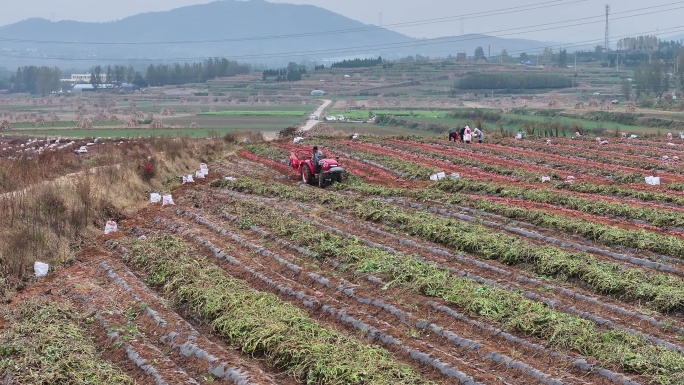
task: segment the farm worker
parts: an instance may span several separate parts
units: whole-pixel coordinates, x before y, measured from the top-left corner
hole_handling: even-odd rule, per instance
[[[482,143],[484,138],[484,134],[480,129],[476,127],[473,131],[472,134],[478,139],[478,143]]]
[[[464,139],[463,139],[465,131],[467,126],[465,126],[461,128],[459,132],[459,138],[461,142],[464,142]]]
[[[672,133],[667,133],[667,138],[668,140],[672,140]]]
[[[471,130],[469,126],[466,126],[464,132],[463,137],[463,141],[466,143],[470,143],[472,138],[472,134]]]
[[[312,153],[312,160],[314,164],[315,169],[315,173],[318,173],[320,170],[320,160],[322,159],[323,155],[321,151],[320,152],[317,146],[313,146]]]
[[[448,136],[449,141],[452,141],[452,139],[455,143],[459,138],[459,131],[455,130],[457,129],[453,129],[449,131],[449,138]]]
[[[515,140],[521,140],[524,136],[524,134],[522,130],[520,130],[516,133]]]

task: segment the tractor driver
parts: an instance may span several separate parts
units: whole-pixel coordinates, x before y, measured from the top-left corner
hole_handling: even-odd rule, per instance
[[[320,171],[320,161],[323,157],[323,155],[321,151],[320,152],[317,146],[313,146],[312,156],[312,160],[314,164],[315,168],[315,173],[319,173]]]

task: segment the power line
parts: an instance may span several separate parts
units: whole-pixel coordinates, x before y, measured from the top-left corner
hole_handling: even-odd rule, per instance
[[[15,42],[49,44],[68,44],[91,45],[148,45],[171,44],[189,44],[208,43],[265,40],[335,34],[394,28],[410,27],[419,25],[430,24],[452,21],[456,19],[468,19],[502,15],[541,9],[568,5],[587,1],[589,0],[575,0],[571,1],[555,0],[489,11],[485,11],[461,15],[436,18],[405,22],[386,25],[382,27],[373,26],[356,28],[305,33],[249,37],[239,38],[186,41],[130,42],[106,42],[72,41],[42,40],[10,38],[0,38],[0,41],[9,42]]]
[[[312,36],[358,32],[391,28],[398,28],[445,22],[460,18],[476,18],[514,13],[560,6],[589,1],[587,0],[576,0],[570,1],[554,0],[544,2],[489,11],[485,11],[455,16],[427,19],[386,25],[383,27],[372,26],[347,29],[302,33],[238,38],[206,40],[186,41],[131,42],[88,42],[17,39],[0,38],[0,41],[16,42],[44,43],[49,44],[77,44],[100,45],[147,45],[170,44],[190,44],[244,41],[263,40]]]
[[[568,20],[502,30],[486,32],[482,34],[492,34],[484,37],[480,36],[440,38],[426,39],[414,41],[352,47],[336,49],[335,53],[357,53],[375,50],[386,50],[438,44],[455,43],[466,41],[484,39],[488,37],[499,37],[551,30],[561,28],[566,28],[591,24],[602,22],[603,15]],[[6,55],[0,57],[11,58],[27,58],[41,60],[80,61],[141,61],[145,62],[170,61],[193,61],[207,59],[209,57],[199,58],[167,58],[163,59],[143,58],[116,59],[112,58],[73,58],[18,56],[10,56]],[[255,59],[279,57],[306,56],[330,52],[327,48],[302,52],[286,52],[263,54],[250,54],[227,57],[232,60],[247,59]],[[675,10],[684,8],[678,7],[644,13],[640,13],[636,15],[626,15],[612,20],[623,19]],[[667,5],[654,6],[619,12],[618,14],[630,13],[649,9],[660,8]],[[559,24],[592,19],[602,18],[598,20],[566,25]],[[666,4],[669,5],[684,3],[683,1]],[[527,30],[523,30],[529,28],[546,27],[550,27]],[[500,33],[507,31],[516,31],[518,32]],[[634,33],[625,36],[635,36]]]

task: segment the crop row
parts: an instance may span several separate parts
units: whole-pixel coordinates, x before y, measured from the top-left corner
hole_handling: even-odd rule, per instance
[[[57,304],[45,298],[31,300],[10,311],[4,313],[3,317],[12,325],[0,334],[0,372],[8,383],[31,384],[135,384],[134,380],[108,362],[103,360],[87,333],[80,325],[80,317],[70,306]]]
[[[643,301],[652,309],[664,312],[680,309],[684,304],[684,283],[678,278],[662,274],[650,274],[641,269],[626,267],[616,263],[600,261],[588,253],[568,253],[558,248],[546,246],[542,247],[519,238],[478,226],[437,217],[426,213],[400,209],[371,199],[356,199],[341,195],[331,193],[324,198],[325,204],[332,208],[349,211],[358,218],[371,221],[376,221],[405,232],[449,247],[474,253],[486,259],[493,259],[512,266],[526,266],[538,274],[570,280],[578,280],[587,284],[596,292],[613,296],[624,300]],[[242,191],[249,191],[258,195],[273,195],[309,202],[320,197],[312,196],[299,189],[283,185],[274,185],[242,178],[237,181],[225,181],[216,184]]]
[[[425,156],[429,157],[426,161],[430,159],[437,161],[446,161],[457,167],[469,166],[484,171],[503,176],[512,177],[519,180],[528,181],[539,181],[541,177],[547,174],[531,172],[523,168],[506,167],[492,163],[487,162],[472,156],[452,153],[450,154],[440,153],[433,151],[420,149]],[[357,155],[363,158],[378,156],[368,152],[364,152]],[[379,150],[383,148],[390,148],[395,149],[394,146],[388,146],[384,143]],[[550,174],[554,179],[559,179],[558,175]],[[357,153],[359,150],[351,149],[352,153]],[[421,176],[425,179],[426,170]],[[400,150],[404,151],[407,149],[401,148]],[[377,160],[383,163],[383,160]],[[434,174],[436,171],[432,171]]]
[[[512,176],[519,180],[531,182],[540,180],[541,176],[549,176],[553,179],[562,179],[556,170],[549,168],[545,171],[538,166],[518,163],[525,160],[515,159],[513,164],[509,164],[504,160],[482,155],[484,146],[478,147],[477,155],[460,147],[455,150],[450,148],[442,148],[436,144],[429,146],[415,142],[408,142],[397,140],[384,141],[378,138],[370,137],[364,137],[363,141],[380,144],[385,148],[389,147],[407,151],[419,147],[422,152],[437,160],[446,160],[455,165],[465,165],[503,176]],[[613,197],[625,197],[647,202],[670,203],[684,205],[684,196],[654,191],[645,186],[639,186],[639,188],[618,186],[614,184],[599,183],[584,180],[580,183],[553,183],[549,186],[557,189],[589,194],[598,194]],[[614,182],[643,182],[644,176],[640,173],[626,173],[614,169],[608,164],[603,168],[598,168],[597,174],[602,175],[609,174]],[[682,187],[680,183],[667,184],[670,190],[681,191]],[[575,167],[578,171],[587,172],[587,166]],[[566,168],[569,163],[565,162],[562,167]],[[536,168],[536,172],[529,170]],[[548,158],[543,161],[548,162]]]
[[[448,180],[435,186],[446,192],[455,192],[481,194],[510,198],[515,198],[540,203],[556,205],[566,208],[603,216],[615,216],[630,219],[641,220],[661,228],[670,227],[679,227],[684,225],[684,212],[664,211],[655,207],[635,207],[627,203],[622,203],[614,201],[608,201],[582,196],[578,196],[548,189],[537,190],[494,183],[469,180],[462,178],[458,180]]]
[[[552,180],[562,179],[554,168],[537,166],[531,163],[538,163],[543,157],[543,162],[554,162],[543,154],[539,154],[533,160],[522,156],[510,157],[511,151],[507,151],[492,156],[482,155],[489,146],[479,146],[476,152],[460,147],[455,149],[443,147],[434,143],[430,146],[422,144],[397,140],[383,141],[377,138],[369,137],[364,137],[365,142],[380,144],[384,147],[398,148],[404,151],[409,151],[418,148],[433,159],[446,160],[454,164],[470,166],[502,176],[514,176],[518,180],[531,182],[540,180],[541,176],[550,176]],[[645,186],[639,189],[620,186],[613,184],[599,183],[589,180],[582,180],[582,183],[552,183],[552,188],[563,189],[578,192],[631,198],[644,201],[673,203],[684,205],[684,196],[653,191]],[[583,173],[594,170],[594,175],[601,176],[609,175],[613,182],[624,183],[644,182],[644,174],[636,172],[626,173],[616,169],[607,164],[602,167],[595,167],[584,165],[577,165],[567,162],[567,157],[563,157],[563,162],[559,161],[553,167],[563,169],[572,168],[576,171]],[[680,184],[667,184],[668,188],[677,191],[681,190]],[[516,163],[509,163],[501,157]]]
[[[578,196],[548,189],[540,189],[527,187],[518,187],[494,182],[478,181],[462,178],[456,181],[451,180],[449,185],[444,183],[440,185],[452,192],[482,193],[504,197],[522,199],[540,203],[547,203],[602,216],[610,215],[630,219],[642,220],[659,227],[678,227],[684,225],[684,212],[664,211],[664,206],[651,203],[643,203],[640,207],[616,201],[616,198],[602,198],[586,196]],[[405,159],[383,155],[394,167],[398,168],[403,172],[409,172],[416,175],[420,175],[424,172],[422,164],[425,160],[421,160],[413,154],[400,153]],[[379,147],[376,151],[382,151]],[[455,169],[452,165],[451,170]],[[448,188],[443,186],[452,186]]]
[[[131,242],[127,260],[149,274],[149,283],[156,286],[175,301],[209,322],[213,331],[248,354],[262,356],[275,366],[288,372],[307,383],[346,384],[410,384],[427,383],[406,365],[395,362],[387,351],[381,348],[369,346],[331,329],[323,327],[309,317],[301,310],[281,300],[274,295],[256,291],[243,281],[228,277],[220,268],[197,256],[197,252],[177,238],[170,236],[151,236]]]
[[[270,384],[274,382],[257,376],[258,370],[243,370],[250,366],[238,355],[220,347],[203,335],[176,313],[168,309],[163,305],[163,301],[154,294],[136,277],[125,267],[116,266],[117,271],[120,267],[125,276],[121,275],[106,263],[102,262],[98,267],[105,272],[109,279],[117,289],[114,293],[123,293],[128,299],[109,295],[119,304],[130,303],[129,309],[136,307],[142,309],[140,313],[145,315],[137,318],[138,322],[134,326],[141,332],[151,334],[149,329],[154,330],[153,334],[157,336],[161,331],[159,342],[163,343],[165,352],[177,350],[184,359],[194,361],[214,378],[221,379],[240,385],[246,385],[258,383]],[[159,307],[155,311],[155,304]]]
[[[615,226],[609,226],[587,220],[574,218],[570,213],[566,216],[527,207],[518,207],[508,202],[502,203],[493,200],[483,199],[474,199],[470,196],[459,194],[448,193],[436,186],[420,189],[389,188],[365,184],[346,184],[344,188],[354,190],[366,195],[373,195],[383,197],[403,197],[423,201],[432,201],[450,205],[460,205],[504,216],[511,219],[524,221],[542,227],[580,235],[592,241],[598,242],[608,246],[621,246],[650,251],[678,258],[684,258],[684,242],[678,237],[670,235],[662,235],[652,231],[625,229]]]
[[[471,266],[471,271],[449,268],[452,273],[471,277],[481,283],[485,282],[497,286],[496,281],[482,277],[478,278],[475,274],[482,274],[486,276],[497,276],[499,281],[524,283],[533,285],[531,289],[542,288],[570,298],[572,302],[579,301],[586,302],[588,306],[593,308],[597,306],[618,314],[617,318],[621,320],[627,320],[631,317],[638,319],[637,323],[645,322],[658,328],[658,333],[662,331],[678,334],[684,330],[671,320],[659,320],[640,311],[631,310],[615,304],[606,302],[601,299],[583,294],[565,287],[554,285],[545,277],[538,279],[502,268],[495,264],[461,253],[454,254],[443,248],[432,245],[425,245],[406,238],[402,232],[396,234],[390,233],[370,224],[330,213],[330,217],[355,229],[355,236],[368,245],[377,247],[389,252],[394,249],[383,245],[392,244],[403,245],[425,253],[424,257],[430,259],[434,255],[444,257],[451,261]],[[269,206],[291,204],[296,211],[290,214],[301,218],[301,212],[318,211],[312,204],[254,195],[249,195],[230,190],[222,190],[223,194],[253,201],[257,201]],[[547,299],[540,299],[537,294],[525,290],[524,294],[529,298],[542,301],[548,305],[554,307],[558,306],[555,300]],[[569,311],[592,320],[602,325],[611,324],[588,313],[578,314],[574,309]],[[639,259],[623,255],[619,255],[598,249],[597,252],[604,252],[613,255],[617,258],[637,263]],[[670,266],[648,261],[640,260],[643,265],[650,266],[657,269],[664,269]],[[219,216],[236,222],[236,217],[222,212]],[[339,232],[321,223],[320,225],[330,229],[335,232]],[[365,239],[372,233],[373,241]],[[461,218],[462,214],[448,213]],[[283,241],[275,240],[281,245]],[[415,206],[408,202],[404,202],[409,205]],[[307,222],[312,220],[304,218]],[[382,245],[375,242],[382,242]],[[531,234],[541,237],[537,234]]]
[[[583,310],[578,309],[570,305],[565,305],[554,299],[548,298],[531,291],[525,290],[517,285],[503,285],[494,280],[479,276],[470,271],[452,268],[447,268],[451,273],[470,278],[480,283],[511,291],[518,291],[526,297],[567,313],[574,314],[582,318],[595,322],[600,325],[621,330],[631,334],[642,336],[650,341],[677,352],[683,352],[684,348],[654,336],[643,334],[641,332],[620,326],[602,317]],[[623,315],[629,315],[654,324],[665,325],[650,317],[641,315],[630,310],[610,305],[595,299],[591,299],[576,292],[572,292],[567,289],[560,290],[552,286],[528,277],[518,276],[515,281],[531,283],[543,286],[548,290],[553,290],[576,299],[588,300],[591,306],[599,305]],[[405,254],[393,248],[367,239],[358,235],[352,235],[343,230],[307,218],[290,211],[282,211],[285,213],[294,216],[331,232],[336,235],[351,237],[368,246],[374,247],[393,254]],[[493,267],[485,262],[477,261],[465,255],[455,256],[447,252],[430,248],[430,252],[449,257],[450,259],[465,263],[510,277],[510,272]],[[355,227],[362,227],[376,234],[383,234],[381,230],[356,222]],[[255,200],[255,196],[248,196],[238,193],[230,193],[226,194],[241,199]],[[403,238],[384,233],[385,235],[395,239],[400,244],[406,244],[411,242]],[[217,229],[214,225],[195,217],[198,222],[209,226],[222,233],[226,231]],[[238,221],[237,217],[222,212],[221,216],[233,221]],[[269,205],[274,203],[267,198],[256,199],[264,204]],[[313,209],[302,204],[296,204],[297,207],[308,211]],[[682,329],[672,325],[673,332],[678,332]],[[414,243],[413,246],[420,249],[425,247]],[[260,235],[267,236],[263,231],[259,230]],[[348,223],[349,219],[341,221]],[[186,214],[191,217],[195,214]],[[254,230],[253,226],[249,228]]]
[[[664,206],[651,203],[644,203],[638,207],[617,201],[617,198],[606,197],[597,199],[597,197],[573,195],[558,191],[525,187],[518,187],[490,182],[469,180],[465,177],[455,181],[451,179],[450,184],[439,185],[451,192],[482,193],[504,197],[522,199],[539,203],[553,204],[567,208],[604,216],[609,215],[625,218],[645,221],[657,227],[678,227],[684,225],[684,212],[678,211],[664,211]],[[387,165],[409,175],[423,175],[427,172],[422,164],[426,161],[414,155],[404,153],[400,153],[404,159],[387,155],[372,154],[380,161],[386,161]],[[449,165],[451,170],[457,170],[453,165]],[[376,151],[384,151],[377,147]]]
[[[461,337],[447,329],[424,320],[415,321],[415,316],[377,298],[366,298],[358,297],[356,291],[347,284],[333,285],[330,279],[324,277],[317,273],[309,272],[309,278],[326,287],[335,289],[361,303],[378,307],[389,312],[401,322],[414,328],[429,330],[445,338],[451,342],[469,350],[480,350],[482,343]],[[597,372],[616,382],[634,385],[634,383],[604,369],[598,369],[590,365],[586,361],[559,354],[536,344],[515,337],[498,329],[489,327],[464,315],[458,313],[451,309],[435,304],[436,309],[446,312],[460,320],[496,336],[542,353],[561,358],[570,364],[583,370]],[[305,270],[272,252],[265,250],[262,246],[249,243],[236,234],[194,213],[184,212],[182,214],[205,226],[221,234],[229,237],[234,241],[251,249],[263,256],[271,257],[295,273],[302,275],[306,274]],[[503,354],[496,352],[482,352],[478,354],[485,360],[502,363],[511,368],[521,370],[524,375],[533,377],[544,384],[562,384],[563,382],[553,379],[549,375],[539,371],[522,362],[510,358]],[[277,243],[279,247],[285,247],[312,258],[317,255],[312,251],[274,236],[260,227],[252,225],[249,229],[268,239]],[[220,216],[233,222],[242,227],[249,219],[235,216],[222,211]],[[338,235],[349,236],[342,231],[316,222],[310,222],[318,227],[322,227]],[[366,279],[385,288],[391,286],[377,277],[366,275]],[[373,242],[361,239],[364,244],[373,246]],[[468,275],[463,272],[456,272],[460,275]],[[477,282],[483,282],[480,277]],[[391,248],[384,248],[391,252]]]
[[[503,364],[538,379],[543,383],[561,385],[562,383],[520,361],[514,360],[501,353],[484,350],[481,342],[463,337],[446,328],[428,322],[377,298],[360,297],[354,288],[349,287],[348,282],[343,281],[338,285],[334,285],[332,280],[322,275],[319,268],[315,268],[316,272],[310,271],[292,262],[287,258],[268,250],[261,245],[249,242],[237,234],[208,220],[197,214],[177,209],[178,214],[190,218],[197,223],[207,227],[245,248],[261,256],[272,259],[288,269],[288,273],[294,272],[300,279],[309,280],[340,293],[361,304],[378,308],[400,322],[410,327],[440,336],[468,353],[476,353],[478,360],[490,361],[493,366]],[[362,326],[360,321],[351,325],[361,329],[368,338],[380,340],[391,345],[396,345],[415,359],[426,354],[402,342],[389,334],[368,324]],[[418,360],[439,370],[448,377],[454,377],[464,384],[473,383],[473,379],[463,373],[457,375],[458,371],[446,363],[440,363],[436,353],[439,349],[430,342],[421,343],[430,352],[429,356]],[[313,257],[316,253],[272,236],[261,228],[250,226],[250,230],[256,231],[263,237],[273,238],[278,245],[290,248],[308,257]],[[227,259],[234,264],[241,264],[233,260],[209,241],[200,236],[188,235],[198,242],[212,249],[217,257]],[[241,218],[222,212],[220,216],[235,222],[240,228],[245,227],[248,218]],[[318,305],[330,309],[329,305],[325,305],[322,293],[317,292],[317,301],[322,302]],[[351,317],[349,312],[341,308],[337,313],[346,315],[342,321],[346,322]],[[375,316],[365,315],[379,325],[386,325],[386,321],[375,319]],[[280,290],[285,284],[268,284]],[[300,283],[309,288],[310,282]],[[266,276],[258,273],[262,280]],[[251,270],[244,266],[243,269]],[[233,247],[229,248],[235,252]]]
[[[550,169],[547,173],[553,175],[553,172],[563,171],[574,175],[590,175],[596,178],[610,177],[613,182],[626,183],[643,182],[645,174],[638,172],[626,172],[604,164],[581,162],[583,163],[569,162],[567,157],[549,155],[530,150],[523,150],[503,145],[484,144],[473,148],[460,146],[456,147],[444,145],[443,140],[438,140],[422,138],[412,138],[409,140],[397,140],[391,141],[404,144],[408,146],[418,143],[432,146],[457,153],[470,153],[476,156],[483,154],[500,159],[519,162],[523,168],[533,165]],[[368,138],[363,138],[369,140],[380,140],[382,139]]]
[[[643,170],[662,170],[670,173],[670,177],[680,181],[682,180],[682,176],[676,174],[681,174],[676,168],[653,159],[626,155],[616,156],[613,154],[607,154],[597,150],[590,149],[589,146],[583,146],[580,152],[576,147],[557,145],[547,146],[541,143],[530,141],[524,141],[515,143],[508,141],[505,145],[518,148],[526,148],[541,152],[546,153],[569,157],[569,161],[578,160],[584,160],[598,162],[624,168],[626,170],[631,170],[635,172],[643,172]]]
[[[225,210],[235,213],[251,224],[270,229],[280,236],[293,239],[296,244],[311,250],[322,260],[333,259],[358,273],[386,275],[391,283],[405,287],[427,296],[441,298],[473,315],[491,322],[496,322],[526,335],[545,339],[554,346],[575,351],[595,357],[604,365],[617,365],[630,372],[651,376],[658,383],[673,383],[682,379],[675,379],[679,374],[674,370],[684,366],[684,357],[668,349],[654,345],[642,338],[617,330],[604,331],[596,327],[592,322],[554,310],[541,303],[529,300],[519,293],[507,291],[452,274],[446,269],[434,264],[361,244],[351,238],[340,236],[266,206],[242,200],[239,205],[226,205]],[[371,215],[378,213],[374,208],[369,210]]]
[[[657,161],[664,155],[668,155],[670,156],[684,153],[676,148],[675,146],[667,146],[665,142],[657,143],[657,147],[640,145],[643,141],[634,140],[630,140],[626,142],[618,142],[614,141],[608,146],[601,146],[599,149],[604,152],[620,154],[626,154],[635,156],[650,157]],[[582,148],[592,146],[595,142],[592,140],[582,140],[558,138],[554,141],[564,145]]]

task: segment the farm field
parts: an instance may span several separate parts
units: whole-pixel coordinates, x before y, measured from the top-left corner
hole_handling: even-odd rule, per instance
[[[1,371],[38,364],[39,371],[15,371],[14,378],[31,384],[43,374],[64,375],[60,368],[41,362],[40,340],[20,333],[42,322],[50,326],[50,342],[61,359],[87,359],[72,376],[93,376],[103,383],[402,384],[675,384],[684,383],[684,320],[684,172],[674,157],[684,155],[682,140],[669,147],[661,140],[623,140],[602,147],[589,139],[515,140],[505,138],[469,145],[432,137],[384,137],[361,135],[359,139],[318,135],[296,145],[284,140],[243,145],[210,165],[207,177],[172,189],[174,205],[152,204],[119,220],[117,232],[101,236],[79,254],[78,263],[64,267],[15,296],[11,310],[3,309]],[[349,173],[346,182],[322,188],[306,185],[286,162],[291,148],[309,148],[316,143],[327,156],[337,156]],[[430,175],[441,171],[459,176],[431,182]],[[22,338],[26,360],[18,362],[16,338]],[[662,185],[646,185],[644,176],[659,175]],[[81,352],[63,341],[83,341]]]
[[[234,131],[258,131],[266,133],[277,132],[285,128],[302,124],[321,102],[316,100],[294,102],[287,99],[256,101],[252,98],[200,97],[189,95],[166,95],[162,89],[146,94],[121,95],[111,94],[57,96],[40,98],[22,97],[0,97],[0,122],[9,125],[10,129],[2,132],[7,135],[37,136],[42,137],[59,136],[71,138],[111,137],[122,138],[159,137],[163,136],[201,138],[213,136],[223,136]]]

